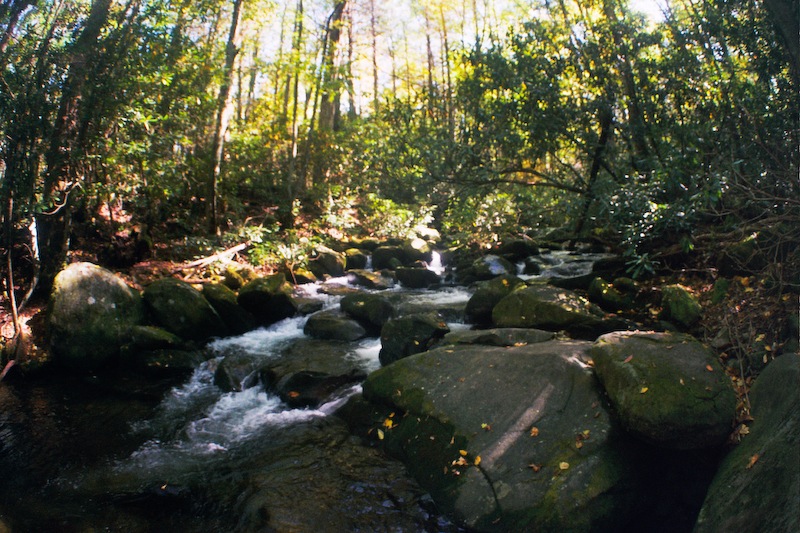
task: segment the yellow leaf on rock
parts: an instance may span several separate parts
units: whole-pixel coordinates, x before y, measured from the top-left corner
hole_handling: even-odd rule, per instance
[[[570,466],[568,462],[561,462],[559,465],[560,470],[565,470],[569,469]]]
[[[476,456],[474,460],[474,465],[477,466],[479,465],[481,461],[481,457],[480,456]]]
[[[759,454],[756,453],[750,458],[748,463],[746,467],[746,469],[751,469],[759,459]]]
[[[538,427],[534,427],[536,426],[532,427],[530,431],[530,435],[531,437],[535,437],[538,436],[539,432],[539,431]]]
[[[379,430],[378,428],[377,433],[379,440],[383,440],[385,436],[383,431],[380,428]]]
[[[650,389],[647,387],[642,387],[640,391],[640,394],[645,394]]]
[[[469,453],[465,450],[459,450],[459,453],[461,456],[465,456]]]

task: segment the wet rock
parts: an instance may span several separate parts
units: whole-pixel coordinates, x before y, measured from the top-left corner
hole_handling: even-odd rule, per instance
[[[345,270],[365,269],[368,263],[369,256],[358,248],[350,248],[345,251],[346,262],[345,260]]]
[[[623,530],[637,492],[631,483],[633,471],[622,446],[617,445],[620,437],[604,404],[603,396],[587,364],[589,343],[574,341],[558,342],[552,341],[513,347],[495,347],[468,345],[443,347],[409,357],[374,372],[363,384],[364,398],[397,414],[381,425],[382,445],[392,454],[403,459],[414,477],[431,493],[436,503],[472,531],[609,531]]]
[[[205,284],[202,289],[202,294],[225,323],[231,333],[236,335],[245,333],[257,327],[258,323],[254,316],[237,303],[237,294],[223,284]]]
[[[440,343],[441,345],[452,344],[471,344],[506,347],[513,346],[518,346],[548,341],[555,337],[554,333],[541,330],[516,328],[494,328],[483,330],[468,330],[452,331],[446,334]]]
[[[685,328],[692,326],[701,318],[702,308],[695,296],[683,287],[679,285],[670,285],[662,288],[662,311],[660,318],[674,323]]]
[[[316,407],[329,400],[334,392],[346,386],[363,381],[366,377],[366,373],[359,370],[354,370],[346,374],[338,375],[332,375],[320,372],[305,370],[286,376],[276,384],[275,389],[280,398],[288,405],[295,408],[310,407]]]
[[[389,320],[383,327],[381,331],[381,348],[379,356],[381,364],[385,366],[398,360],[426,350],[447,333],[450,329],[437,313],[411,315]]]
[[[348,277],[352,283],[369,289],[378,290],[385,290],[393,287],[395,283],[394,279],[392,277],[386,276],[381,272],[377,272],[364,270],[352,270],[348,272]]]
[[[249,353],[234,353],[226,356],[219,362],[214,373],[214,384],[222,390],[226,392],[239,392],[254,386],[258,383],[258,370],[260,370],[261,357],[257,355]]]
[[[489,280],[498,276],[505,275],[516,275],[516,266],[506,259],[496,255],[489,254],[481,257],[473,262],[471,270],[473,276],[478,280]]]
[[[292,283],[300,285],[318,282],[318,278],[311,270],[300,267],[295,267],[291,270],[286,272],[287,280],[291,280]]]
[[[538,255],[540,252],[538,246],[531,240],[526,238],[524,239],[513,239],[507,240],[500,244],[496,249],[496,253],[512,262],[520,261],[530,256]]]
[[[735,413],[736,399],[731,385],[713,352],[691,336],[675,333],[616,332],[601,336],[590,350],[597,375],[617,412],[622,423],[629,432],[649,443],[680,450],[709,448],[721,446],[730,434]]]
[[[420,261],[430,263],[432,259],[432,251],[427,241],[417,237],[418,238],[409,239],[403,242],[402,249],[403,254],[401,258],[397,257],[408,264]]]
[[[413,289],[416,288],[426,288],[437,284],[441,281],[438,275],[434,272],[426,268],[412,267],[398,267],[395,271],[398,280],[404,287]]]
[[[406,261],[406,257],[402,247],[398,246],[384,246],[377,247],[372,254],[373,270],[392,269],[399,265],[405,264]]]
[[[343,297],[340,303],[341,310],[348,315],[357,320],[363,325],[369,329],[379,329],[391,318],[395,315],[395,309],[388,299],[378,294],[365,293],[361,292],[347,295]]]
[[[223,336],[229,333],[228,328],[214,309],[200,292],[187,283],[173,278],[163,278],[152,283],[144,290],[143,297],[150,314],[158,325],[185,339],[199,341],[203,341],[213,337]]]
[[[137,326],[132,326],[129,332],[130,334],[128,341],[122,348],[121,353],[121,361],[125,364],[142,352],[147,352],[165,349],[181,349],[186,348],[187,342],[164,329],[152,326]]]
[[[323,278],[327,276],[334,277],[339,277],[344,275],[345,267],[345,255],[324,246],[318,246],[314,252],[314,255],[308,263],[309,269],[317,278]]]
[[[492,320],[492,310],[501,300],[515,290],[525,286],[525,282],[519,278],[513,275],[502,275],[488,281],[480,282],[476,290],[467,303],[465,309],[465,318],[467,322],[475,324],[489,324]]]
[[[158,377],[170,377],[178,379],[184,379],[191,375],[197,367],[207,359],[201,352],[170,349],[163,349],[140,354],[136,358],[137,365],[139,369]]]
[[[800,462],[800,417],[800,357],[796,354],[784,354],[769,364],[756,380],[749,394],[754,421],[748,434],[723,460],[710,488],[694,529],[694,533],[714,533],[722,531],[749,531],[792,532],[800,531],[800,471],[797,467]]]
[[[354,341],[366,336],[366,330],[356,321],[350,318],[345,315],[330,311],[323,311],[314,314],[309,317],[304,327],[304,333],[312,337],[319,339],[326,339],[348,341]]]
[[[81,370],[94,370],[113,363],[119,357],[122,346],[130,342],[130,328],[142,324],[144,317],[144,309],[139,293],[126,285],[124,281],[109,271],[90,263],[74,263],[56,275],[48,309],[49,337],[55,360],[66,367]]]
[[[549,286],[533,286],[515,291],[502,299],[494,308],[492,314],[492,320],[495,325],[502,327],[536,328],[554,331],[558,331],[583,324],[598,322],[603,318],[603,314],[584,298],[573,292]]]
[[[255,316],[259,323],[267,325],[292,316],[296,313],[296,308],[291,295],[292,287],[287,281],[284,274],[278,273],[267,277],[259,278],[248,283],[239,291],[237,302],[246,310]]]

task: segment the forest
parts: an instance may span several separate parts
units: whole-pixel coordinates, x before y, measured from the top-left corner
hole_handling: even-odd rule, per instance
[[[436,226],[454,245],[490,245],[509,235],[539,228],[559,228],[620,247],[642,274],[653,270],[655,248],[696,246],[768,231],[772,253],[798,241],[798,82],[800,78],[797,5],[790,0],[677,0],[661,5],[661,18],[644,17],[621,0],[505,2],[439,0],[330,2],[326,1],[56,1],[4,0],[0,6],[0,187],[5,295],[36,288],[44,294],[71,252],[101,242],[112,264],[168,255],[184,246],[199,254],[247,240],[255,263],[305,254],[309,241],[352,235],[401,236],[419,223]],[[787,283],[797,258],[793,267],[781,260],[775,275]]]
[[[147,531],[154,524],[173,530],[295,531],[330,520],[332,530],[500,531],[527,528],[672,531],[750,530],[758,507],[782,525],[800,524],[800,516],[783,504],[797,498],[797,472],[768,481],[761,506],[728,493],[748,475],[785,471],[798,437],[797,413],[800,272],[800,5],[791,0],[0,0],[0,465],[12,472],[0,487],[14,497],[0,506],[0,529]],[[639,343],[662,345],[682,363],[663,388],[644,380],[616,398],[613,367],[648,369]],[[99,320],[80,314],[97,303],[94,293],[75,299],[84,307],[64,313],[65,290],[57,281],[67,266],[106,283],[102,298],[119,298]],[[669,403],[690,388],[705,402],[713,387],[717,420],[701,430]],[[277,334],[281,363],[259,361],[230,347],[257,329]],[[580,514],[548,492],[598,466]],[[184,310],[208,307],[215,320],[180,332],[169,290],[191,293]],[[299,283],[341,277],[354,249],[361,288],[329,286],[307,298]],[[414,306],[460,313],[458,348],[441,348],[450,319],[400,315]],[[533,401],[548,413],[561,391],[574,389],[585,405],[565,407],[537,422],[529,407],[518,420],[502,417]],[[668,411],[678,419],[641,429],[627,418],[627,398],[652,402],[645,416]],[[364,385],[340,410],[348,425],[318,410],[354,381]],[[547,459],[531,458],[519,442],[545,442],[556,432],[561,440]],[[529,316],[541,296],[559,303],[539,333]],[[530,279],[562,262],[591,268],[574,277]],[[511,261],[501,278],[477,271],[485,257]],[[390,354],[412,326],[431,335]],[[275,400],[262,428],[234,426],[249,420]],[[419,240],[447,263],[433,275],[431,250],[413,258]],[[293,458],[310,471],[284,472],[275,458]],[[565,408],[587,426],[555,427]],[[399,249],[408,261],[378,261],[381,248]],[[496,367],[506,372],[502,396],[487,378]],[[732,486],[715,481],[734,461]],[[364,352],[373,358],[351,369],[352,354]],[[303,494],[280,492],[304,477]],[[329,359],[293,367],[314,352]],[[426,397],[448,415],[435,421]],[[633,350],[626,358],[609,347],[618,342]],[[565,323],[547,322],[573,305]],[[441,399],[431,393],[453,378]],[[467,381],[473,393],[454,392]]]

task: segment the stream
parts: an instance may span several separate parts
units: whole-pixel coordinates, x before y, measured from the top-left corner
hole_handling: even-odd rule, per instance
[[[286,357],[286,350],[307,340],[302,330],[307,317],[296,317],[235,337],[214,340],[206,348],[210,356],[179,386],[145,376],[49,376],[34,380],[0,383],[0,531],[205,531],[460,531],[438,509],[400,463],[361,443],[333,413],[359,390],[358,384],[338,391],[317,408],[293,409],[259,385],[237,392],[224,392],[213,383],[216,364],[229,353],[245,353],[263,362]],[[439,309],[452,329],[469,327],[458,318],[472,292],[465,287],[446,287],[425,291],[396,288],[384,292],[402,313]],[[555,252],[539,256],[543,272],[532,278],[565,277],[589,273],[594,256]],[[379,368],[380,339],[369,338],[345,344],[331,340],[332,349],[366,374]],[[304,296],[322,300],[325,309],[335,309],[341,297],[326,294],[325,286],[348,284],[344,278],[303,287]],[[441,275],[441,264],[432,266]]]

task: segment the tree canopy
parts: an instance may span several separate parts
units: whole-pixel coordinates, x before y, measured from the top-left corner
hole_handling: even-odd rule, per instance
[[[374,0],[202,0],[1,0],[0,5],[0,188],[3,248],[10,260],[28,242],[39,247],[27,253],[45,291],[70,251],[70,242],[88,231],[131,232],[151,244],[179,236],[262,242],[278,235],[286,243],[301,229],[316,234],[402,234],[421,221],[436,225],[456,243],[493,242],[505,234],[531,228],[561,227],[621,245],[642,268],[654,243],[692,247],[703,227],[756,231],[778,226],[775,248],[800,240],[800,199],[798,6],[791,0],[670,0],[660,20],[645,19],[623,0],[539,0],[532,2],[420,0],[387,3]]]

